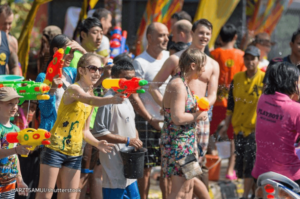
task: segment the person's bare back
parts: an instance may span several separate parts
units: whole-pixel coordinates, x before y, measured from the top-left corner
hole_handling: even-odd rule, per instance
[[[197,80],[193,80],[189,83],[189,87],[194,93],[200,97],[205,97],[206,93],[207,89],[209,94],[211,92],[216,92],[216,91],[218,84],[219,83],[215,81],[218,81],[219,71],[219,66],[217,62],[208,56],[206,56],[206,58],[205,71],[201,74]],[[176,67],[174,67],[172,73],[170,74],[176,74],[179,69],[179,59],[183,51],[181,51],[177,53],[173,55],[172,54],[174,63],[175,62],[177,61]],[[210,100],[210,104],[214,104],[215,100]],[[212,89],[207,88],[212,86]]]

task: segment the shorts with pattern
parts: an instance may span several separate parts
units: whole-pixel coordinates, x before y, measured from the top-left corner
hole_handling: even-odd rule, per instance
[[[136,115],[136,128],[139,134],[139,138],[143,143],[143,147],[147,149],[147,151],[145,155],[145,168],[149,168],[162,165],[161,164],[161,158],[160,145],[160,141],[161,131],[159,131],[153,128],[145,119],[138,115]]]
[[[200,152],[199,155],[200,157],[204,157],[207,151],[208,146],[209,142],[210,129],[210,125],[209,118],[208,118],[204,121],[201,120],[197,122],[196,127],[196,136],[198,148]]]
[[[7,199],[14,199],[15,197],[15,191],[14,191],[16,187],[16,182],[14,179],[14,181],[7,184],[0,184],[0,198]]]

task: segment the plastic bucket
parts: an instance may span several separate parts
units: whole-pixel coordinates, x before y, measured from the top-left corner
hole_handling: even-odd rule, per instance
[[[11,75],[0,75],[0,82],[15,81],[21,81],[25,78],[23,76]]]
[[[218,156],[210,155],[205,155],[206,159],[206,166],[209,170],[208,177],[209,175],[209,180],[212,181],[217,181],[219,180],[221,164],[220,158]]]
[[[222,142],[216,142],[216,146],[218,151],[218,155],[220,158],[225,159],[230,158],[231,154],[231,152],[230,148],[231,144],[230,141],[224,141]]]
[[[147,149],[143,148],[137,150],[136,151],[134,147],[130,146],[129,147],[125,147],[119,150],[123,161],[124,168],[124,172],[125,178],[134,179],[142,178],[144,174],[144,164],[145,154],[147,151]]]

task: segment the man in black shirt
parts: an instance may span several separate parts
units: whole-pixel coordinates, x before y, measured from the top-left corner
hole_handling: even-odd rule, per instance
[[[283,58],[276,58],[270,61],[263,81],[264,85],[268,84],[268,78],[270,69],[274,63],[279,62],[287,62],[298,66],[299,64],[300,66],[300,29],[297,30],[297,31],[293,33],[290,44],[291,52],[291,54]]]

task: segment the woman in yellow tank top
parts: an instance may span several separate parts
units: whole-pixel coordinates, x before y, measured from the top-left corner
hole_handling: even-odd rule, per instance
[[[77,70],[77,76],[76,83],[68,87],[63,96],[58,109],[57,119],[51,131],[51,144],[44,148],[41,154],[40,175],[39,188],[47,188],[36,194],[36,198],[51,198],[55,187],[56,181],[60,182],[57,188],[64,189],[72,189],[72,191],[61,193],[60,198],[75,198],[77,194],[76,190],[79,186],[82,155],[81,149],[83,139],[88,143],[97,148],[103,152],[110,152],[114,145],[106,142],[97,140],[91,133],[89,129],[90,118],[93,108],[92,106],[102,106],[108,104],[117,104],[122,103],[123,99],[120,94],[113,97],[97,97],[93,95],[93,85],[95,85],[99,79],[103,70],[101,66],[100,56],[91,53],[87,53],[81,57],[78,63]]]

